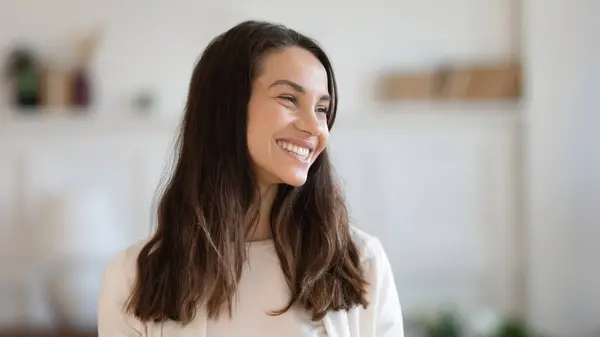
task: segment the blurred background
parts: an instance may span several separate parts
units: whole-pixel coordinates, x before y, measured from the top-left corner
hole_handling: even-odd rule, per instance
[[[67,336],[66,331],[95,331],[97,295],[105,263],[116,251],[150,234],[157,187],[167,168],[193,65],[210,39],[244,19],[265,19],[283,23],[319,40],[332,58],[340,89],[339,119],[332,133],[331,153],[343,182],[355,224],[380,238],[390,258],[404,310],[408,335],[447,336],[490,335],[512,317],[545,336],[600,336],[600,204],[600,141],[596,135],[600,125],[600,0],[451,0],[291,1],[93,0],[0,0],[0,323],[0,331],[33,330]]]

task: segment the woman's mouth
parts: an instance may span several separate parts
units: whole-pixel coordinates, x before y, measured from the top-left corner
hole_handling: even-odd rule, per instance
[[[277,140],[277,145],[289,155],[294,157],[299,160],[303,162],[308,162],[310,158],[312,153],[311,149],[288,142],[281,140]]]

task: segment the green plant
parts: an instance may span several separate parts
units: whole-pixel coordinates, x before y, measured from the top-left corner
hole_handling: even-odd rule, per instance
[[[461,337],[463,334],[463,330],[462,325],[457,315],[450,311],[441,311],[431,319],[424,321],[422,325],[423,329],[423,333],[425,337]]]
[[[512,318],[505,320],[501,323],[493,337],[539,337],[539,335],[533,332],[527,325],[523,320],[519,319]]]

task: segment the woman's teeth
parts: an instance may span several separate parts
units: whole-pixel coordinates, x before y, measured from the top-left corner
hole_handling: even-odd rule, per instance
[[[293,144],[283,141],[280,140],[276,143],[284,150],[290,152],[295,155],[299,158],[304,160],[305,159],[309,156],[310,152],[310,150],[306,148]]]

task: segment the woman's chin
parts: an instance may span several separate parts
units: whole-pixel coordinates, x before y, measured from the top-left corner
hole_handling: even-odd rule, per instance
[[[295,171],[297,172],[286,172],[286,174],[280,174],[280,178],[282,182],[288,185],[295,187],[299,187],[305,184],[307,179],[307,172],[301,172]]]

